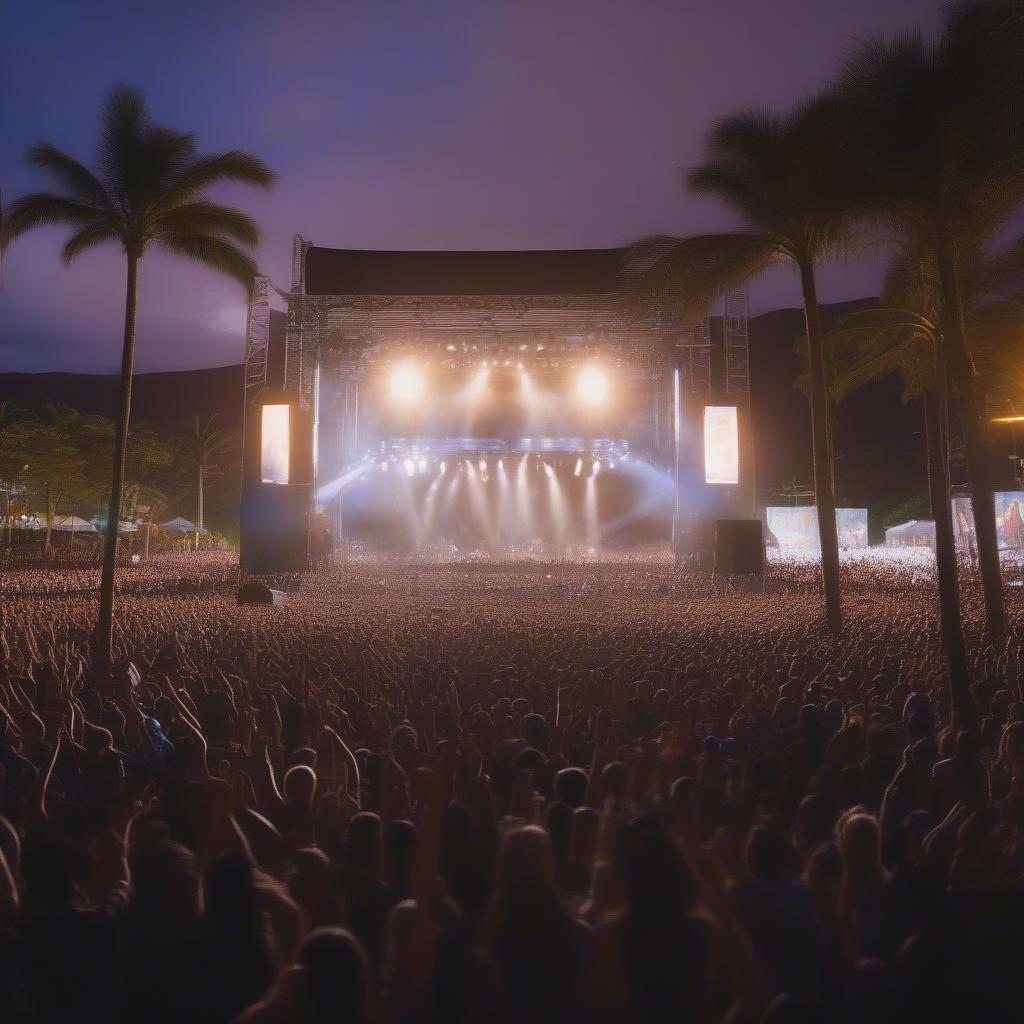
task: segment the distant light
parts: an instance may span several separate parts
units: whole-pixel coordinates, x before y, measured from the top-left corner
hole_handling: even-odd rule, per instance
[[[443,474],[446,470],[446,463],[445,461],[441,461],[440,466],[440,472]]]
[[[1024,422],[1024,415],[1013,415],[1007,416],[993,418],[991,422],[995,424],[1010,424]]]
[[[425,458],[421,458],[419,462],[419,472],[422,474],[426,473],[427,469],[427,461]]]
[[[479,461],[478,466],[479,470],[482,472],[486,471],[487,465],[486,460],[481,458]]]
[[[403,465],[407,476],[412,477],[415,472],[415,466],[414,461],[410,458],[404,458]]]
[[[578,477],[581,475],[582,471],[583,462],[580,456],[576,461],[574,472],[574,476]]]
[[[524,367],[523,363],[521,362],[517,363],[517,365],[518,371],[523,371]]]
[[[615,469],[615,465],[616,465],[614,461],[609,461],[609,462],[608,468],[611,470]]]
[[[380,468],[382,472],[388,471],[389,465],[388,461],[385,460],[380,463]]]
[[[592,464],[592,472],[595,476],[599,473],[601,466],[600,459],[595,459]]]

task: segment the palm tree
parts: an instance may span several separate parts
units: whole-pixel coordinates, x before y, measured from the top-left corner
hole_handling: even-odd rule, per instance
[[[663,295],[676,303],[684,318],[702,316],[719,295],[748,281],[779,261],[793,265],[799,273],[804,301],[806,337],[810,371],[810,398],[814,487],[818,521],[827,626],[834,631],[842,629],[838,547],[828,405],[822,351],[822,331],[815,270],[821,260],[837,253],[847,244],[851,210],[848,197],[857,191],[843,186],[856,163],[846,158],[847,146],[843,124],[830,97],[823,96],[798,107],[787,116],[757,111],[738,112],[719,121],[709,134],[707,162],[688,173],[689,190],[720,198],[744,219],[745,230],[678,239],[661,237],[645,240],[636,247],[637,282],[641,291]]]
[[[112,661],[114,579],[119,516],[123,495],[135,347],[139,263],[151,244],[231,276],[250,288],[256,268],[251,252],[260,237],[254,221],[242,211],[210,201],[205,192],[215,185],[232,181],[269,188],[275,175],[256,157],[237,151],[199,156],[194,136],[151,123],[143,95],[132,88],[113,89],[103,111],[96,172],[48,144],[38,143],[27,152],[29,162],[54,177],[64,191],[32,194],[12,202],[6,210],[0,247],[33,228],[48,225],[63,225],[73,229],[61,252],[66,263],[93,247],[110,241],[122,246],[126,257],[127,275],[119,400],[111,488],[94,655],[96,670],[105,677]]]
[[[190,468],[196,475],[197,496],[196,515],[196,546],[198,550],[200,536],[204,528],[204,488],[207,478],[220,468],[219,460],[237,449],[238,441],[235,435],[215,428],[216,414],[203,418],[193,413],[188,422],[188,430],[182,439],[185,458]]]
[[[947,9],[942,34],[931,44],[918,32],[865,43],[849,61],[840,84],[839,99],[860,139],[857,147],[874,187],[867,195],[872,215],[908,238],[936,270],[941,301],[941,325],[950,378],[962,419],[989,634],[998,639],[1005,634],[1005,621],[987,433],[977,387],[975,362],[964,318],[964,277],[972,255],[985,249],[1021,207],[1024,190],[1024,7],[1014,0],[962,0]]]
[[[946,406],[946,369],[934,288],[929,288],[923,275],[913,276],[914,261],[900,258],[889,271],[882,307],[863,311],[844,317],[837,329],[826,336],[826,369],[830,398],[837,403],[867,382],[895,372],[903,379],[903,400],[923,399],[929,496],[935,527],[935,552],[941,635],[949,673],[950,702],[958,729],[974,729],[977,723],[961,617],[959,581],[950,500]]]

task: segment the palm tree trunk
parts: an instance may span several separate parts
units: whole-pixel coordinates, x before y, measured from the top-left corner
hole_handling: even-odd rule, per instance
[[[955,267],[948,251],[939,252],[939,266],[942,291],[944,339],[946,343],[952,380],[955,385],[963,427],[972,505],[985,605],[987,628],[993,640],[1000,640],[1005,634],[1005,617],[1001,571],[996,530],[994,497],[990,469],[986,427],[983,423],[976,395],[974,366],[967,347],[961,291]]]
[[[52,530],[55,513],[55,507],[51,500],[51,494],[49,486],[46,488],[45,503],[46,531],[44,545],[44,555],[48,556],[50,554],[52,541]]]
[[[110,500],[100,587],[100,607],[93,655],[94,667],[101,680],[109,676],[112,660],[113,607],[119,519],[124,485],[126,453],[130,411],[136,328],[138,267],[139,254],[129,251],[127,258],[127,278],[120,388]]]
[[[941,356],[937,360],[935,385],[924,389],[925,426],[930,504],[935,525],[935,553],[942,643],[948,667],[950,701],[955,726],[959,729],[974,730],[977,722],[962,626],[958,575],[951,509],[944,410],[946,401],[945,368]]]
[[[831,459],[830,405],[826,389],[821,325],[813,263],[808,259],[799,262],[804,303],[810,382],[813,472],[827,625],[832,632],[839,632],[842,628],[839,570],[839,557],[834,489]]]
[[[203,530],[204,508],[204,466],[201,460],[198,466],[197,494],[196,549],[198,552],[200,543],[200,536]]]

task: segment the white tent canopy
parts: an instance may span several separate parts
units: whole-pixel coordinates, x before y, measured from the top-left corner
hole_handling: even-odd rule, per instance
[[[159,524],[161,530],[167,532],[194,533],[197,529],[195,524],[183,517],[179,516],[166,522]],[[204,534],[208,532],[205,527],[198,531]]]
[[[887,547],[895,547],[918,546],[935,548],[935,521],[926,521],[913,520],[888,528],[885,532],[885,542]]]
[[[74,515],[55,517],[53,524],[54,530],[82,533],[96,532],[94,525],[90,522]]]

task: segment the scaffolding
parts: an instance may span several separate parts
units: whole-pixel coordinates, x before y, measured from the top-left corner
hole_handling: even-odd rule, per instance
[[[750,389],[750,372],[748,326],[748,300],[746,290],[729,292],[724,296],[723,311],[723,320],[726,394],[733,396],[742,396],[743,400],[749,403]]]
[[[245,367],[245,404],[247,408],[267,385],[268,354],[269,348],[270,318],[269,292],[271,287],[269,276],[257,275],[254,280],[253,290],[248,309],[246,336]]]
[[[682,336],[677,345],[680,350],[678,363],[681,377],[680,384],[681,391],[688,395],[710,394],[712,386],[710,316],[700,320]]]

